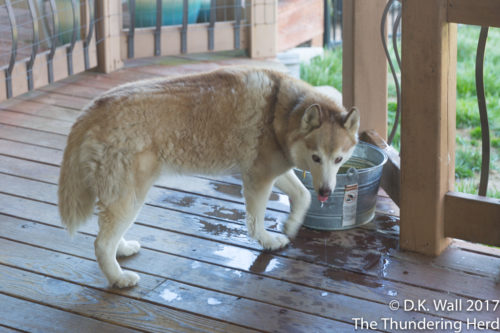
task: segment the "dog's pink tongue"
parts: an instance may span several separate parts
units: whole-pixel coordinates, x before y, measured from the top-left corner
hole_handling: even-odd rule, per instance
[[[328,196],[322,196],[318,194],[318,200],[322,203],[324,203],[326,200],[327,202]]]

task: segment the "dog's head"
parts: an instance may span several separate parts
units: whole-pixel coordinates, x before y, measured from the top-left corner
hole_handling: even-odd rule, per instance
[[[341,166],[351,157],[358,140],[358,131],[360,123],[359,111],[354,107],[348,112],[344,110],[330,110],[317,104],[313,104],[306,107],[301,119],[300,124],[299,134],[290,146],[290,154],[293,161],[296,166],[311,173],[313,180],[314,188],[318,195],[318,200],[322,202],[326,201],[335,188],[336,184],[336,176]]]

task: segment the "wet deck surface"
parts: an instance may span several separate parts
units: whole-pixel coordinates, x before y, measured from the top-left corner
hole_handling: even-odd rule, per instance
[[[95,260],[93,243],[97,230],[96,217],[72,239],[60,225],[56,202],[58,174],[67,135],[82,106],[107,89],[124,82],[160,75],[180,74],[211,69],[228,64],[249,63],[242,59],[222,59],[209,61],[172,58],[152,63],[148,60],[128,64],[127,68],[112,74],[85,73],[0,104],[0,331],[87,332],[170,331],[238,332],[243,331],[315,332],[353,332],[356,318],[377,322],[378,331],[397,331],[397,324],[389,325],[388,318],[400,323],[430,321],[467,328],[467,318],[490,322],[499,318],[500,307],[470,313],[466,307],[473,301],[500,299],[500,286],[495,282],[500,270],[500,251],[457,241],[439,257],[432,259],[398,251],[399,210],[381,191],[375,222],[356,229],[334,232],[319,232],[303,228],[290,247],[275,253],[262,252],[259,245],[247,236],[244,224],[244,205],[239,178],[235,177],[187,177],[160,180],[150,192],[145,206],[126,236],[140,241],[143,247],[137,255],[120,260],[122,267],[138,272],[141,277],[139,286],[127,290],[110,289]],[[276,232],[288,214],[288,198],[277,192],[270,197],[265,222],[269,230]],[[389,303],[395,299],[401,304],[426,300],[425,308],[416,311],[390,310]],[[462,302],[463,308],[435,309],[434,302]]]

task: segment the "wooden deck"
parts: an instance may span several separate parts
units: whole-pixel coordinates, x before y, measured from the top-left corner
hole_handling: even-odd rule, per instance
[[[473,301],[500,299],[500,286],[495,282],[500,273],[500,250],[457,241],[439,257],[433,259],[398,251],[399,209],[381,192],[375,221],[363,227],[341,232],[318,232],[303,228],[290,247],[275,253],[262,252],[258,244],[247,236],[244,224],[244,206],[239,179],[234,177],[190,177],[162,180],[150,191],[147,202],[127,236],[140,241],[143,247],[139,254],[119,261],[124,268],[138,272],[141,277],[139,286],[126,290],[110,289],[95,260],[93,244],[97,229],[95,220],[88,224],[72,239],[60,225],[56,202],[58,174],[67,135],[82,106],[105,90],[124,82],[160,75],[169,75],[206,70],[229,64],[248,63],[243,59],[215,59],[207,60],[174,58],[131,62],[124,70],[110,74],[84,73],[0,104],[0,332],[22,331],[59,332],[199,331],[214,332],[353,332],[356,318],[378,322],[378,331],[399,331],[381,318],[391,318],[402,323],[415,322],[459,323],[464,331],[474,331],[467,323],[467,319],[488,322],[498,320],[500,309],[490,302],[488,310],[468,312],[466,307]],[[270,199],[266,216],[268,230],[275,231],[287,215],[289,199],[275,191]],[[418,311],[391,310],[388,304],[395,299],[401,304],[426,300],[426,308]],[[438,310],[432,303],[463,301],[463,309]],[[450,333],[454,329],[435,330]]]

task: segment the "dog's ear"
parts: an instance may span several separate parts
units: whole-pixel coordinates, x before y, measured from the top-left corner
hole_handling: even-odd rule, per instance
[[[343,120],[343,126],[352,133],[354,134],[358,132],[360,125],[360,117],[358,109],[354,106],[346,115]]]
[[[318,104],[314,104],[310,106],[305,110],[305,111],[302,118],[302,122],[301,126],[304,131],[310,131],[314,129],[319,128],[321,125],[321,112],[322,112],[320,107]]]

